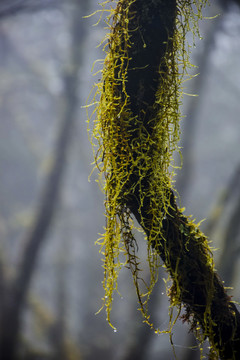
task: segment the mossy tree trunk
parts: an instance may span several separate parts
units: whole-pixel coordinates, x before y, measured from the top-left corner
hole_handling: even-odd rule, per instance
[[[130,189],[123,197],[122,201],[125,207],[129,208],[147,235],[151,246],[160,256],[173,280],[171,295],[172,303],[181,304],[186,308],[185,319],[190,322],[193,329],[200,326],[205,337],[209,338],[212,351],[212,358],[219,356],[223,360],[240,359],[240,315],[234,303],[225,291],[224,286],[214,269],[206,238],[178,208],[173,190],[169,187],[166,191],[165,197],[169,200],[168,204],[163,204],[159,211],[164,213],[163,219],[159,226],[158,236],[152,237],[152,229],[156,227],[156,212],[152,212],[151,207],[158,195],[152,193],[150,189],[155,169],[141,173],[138,168],[139,162],[136,162],[136,168],[130,164],[131,173],[124,186]],[[126,92],[128,99],[128,106],[133,116],[139,120],[129,124],[128,130],[131,134],[127,140],[130,149],[133,143],[137,143],[140,132],[136,125],[143,127],[153,142],[152,150],[148,148],[148,162],[155,150],[154,145],[156,114],[161,112],[162,103],[156,104],[156,93],[164,84],[164,77],[168,76],[165,58],[166,51],[170,55],[173,50],[173,39],[180,0],[137,0],[129,3],[128,31],[131,45],[128,50],[128,58],[125,62],[127,72],[126,76],[127,80],[123,86],[116,80],[119,98],[124,98]],[[112,31],[119,31],[121,18]],[[121,164],[121,154],[116,159],[117,165]],[[118,1],[123,6],[127,6],[128,1]],[[134,154],[133,149],[132,158],[137,159],[138,153]],[[122,42],[119,46],[124,46]],[[115,73],[115,78],[119,77]],[[143,191],[146,196],[142,196]]]

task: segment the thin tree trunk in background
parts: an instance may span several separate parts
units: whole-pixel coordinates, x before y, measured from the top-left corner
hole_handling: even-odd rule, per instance
[[[224,242],[222,250],[221,257],[219,262],[220,266],[219,267],[219,271],[227,287],[228,286],[233,286],[233,281],[236,262],[239,257],[240,251],[239,239],[240,229],[240,191],[236,201],[236,204],[231,213],[230,218],[227,225],[226,232],[224,238]]]
[[[226,232],[224,238],[224,242],[220,260],[219,263],[219,271],[223,278],[227,286],[231,286],[233,281],[236,262],[240,252],[239,246],[237,242],[240,232],[240,221],[239,223],[240,215],[240,191],[237,198],[236,204],[231,214],[227,225]],[[234,4],[240,6],[240,0],[219,0],[225,14]],[[240,167],[238,166],[231,182],[230,181],[229,189],[227,189],[226,199],[227,201],[227,195],[231,194],[231,190],[235,187],[236,184],[239,184],[239,179]]]
[[[54,356],[54,360],[68,360],[68,356],[65,343],[66,339],[66,327],[67,305],[67,285],[66,287],[67,282],[66,275],[67,269],[65,257],[67,253],[62,252],[60,259],[58,259],[57,267],[57,271],[56,278],[57,276],[56,293],[56,303],[57,315],[56,322],[54,327],[55,329],[55,333],[53,339],[54,350],[55,355]]]
[[[4,356],[4,360],[12,360],[17,358],[17,353],[18,341],[21,325],[21,319],[25,304],[26,298],[37,261],[40,250],[46,240],[51,225],[58,205],[59,195],[66,165],[67,152],[70,145],[71,136],[76,118],[76,113],[79,101],[78,98],[78,75],[82,60],[82,47],[85,37],[85,30],[82,18],[86,13],[89,7],[89,1],[82,0],[75,2],[75,11],[73,12],[72,41],[72,48],[68,67],[64,75],[64,94],[60,100],[61,106],[61,125],[54,152],[54,159],[52,168],[46,182],[40,205],[32,228],[26,239],[26,246],[23,252],[22,258],[16,279],[8,286],[7,296],[3,308],[3,315],[0,333],[0,353]]]
[[[197,71],[198,75],[193,81],[193,88],[191,91],[192,94],[197,95],[197,97],[192,97],[189,101],[189,106],[186,115],[183,120],[182,143],[182,150],[181,150],[183,162],[182,169],[178,173],[176,187],[180,195],[181,199],[184,202],[188,194],[188,190],[192,180],[192,173],[194,166],[193,162],[194,160],[194,156],[193,152],[196,135],[197,117],[199,112],[199,108],[201,104],[201,97],[208,73],[209,62],[212,51],[214,48],[215,36],[221,27],[222,25],[222,15],[212,21],[211,27],[204,39],[202,53],[198,58]]]

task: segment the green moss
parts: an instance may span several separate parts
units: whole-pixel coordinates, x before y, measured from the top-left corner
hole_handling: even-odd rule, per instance
[[[201,251],[199,263],[207,263],[207,283],[204,291],[208,291],[209,304],[204,307],[205,328],[211,327],[208,318],[212,296],[213,280],[213,263],[206,237],[201,233],[197,226],[176,209],[172,197],[174,186],[174,173],[175,165],[173,159],[174,152],[180,152],[178,145],[180,134],[179,124],[181,117],[179,107],[183,91],[183,83],[189,76],[186,71],[189,66],[189,49],[185,42],[186,31],[191,30],[198,35],[197,21],[201,16],[201,11],[206,1],[169,0],[167,6],[164,1],[118,0],[115,7],[106,10],[106,6],[116,2],[108,1],[102,3],[103,11],[107,11],[108,16],[106,21],[109,32],[104,46],[105,56],[101,82],[96,85],[96,92],[93,102],[97,102],[92,139],[92,143],[95,149],[95,162],[100,174],[100,182],[105,193],[105,211],[106,221],[105,234],[98,240],[104,259],[104,278],[103,285],[105,292],[103,303],[107,313],[107,319],[111,325],[110,316],[114,292],[118,291],[117,279],[121,266],[127,266],[131,271],[144,321],[154,328],[147,311],[147,303],[157,278],[157,272],[159,265],[159,253],[173,281],[170,294],[172,305],[181,308],[182,302],[195,302],[190,296],[191,289],[186,281],[191,266],[192,253]],[[151,282],[143,294],[139,286],[139,261],[137,257],[137,245],[133,233],[134,224],[130,213],[134,213],[147,235],[148,252],[147,257],[151,275]],[[177,227],[181,232],[169,240]],[[202,281],[202,274],[196,274],[196,281]],[[125,254],[125,261],[120,262],[121,254]],[[181,253],[184,259],[190,258],[186,261],[181,260]],[[188,320],[192,315],[192,309],[189,313]],[[167,331],[171,332],[172,324]],[[200,320],[196,317],[196,324]]]

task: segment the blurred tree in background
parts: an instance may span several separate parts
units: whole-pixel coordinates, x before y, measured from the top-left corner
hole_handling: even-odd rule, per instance
[[[89,14],[98,8],[97,1],[74,0],[70,1],[58,0],[6,0],[0,2],[0,175],[0,358],[9,359],[127,359],[173,359],[172,350],[167,336],[158,337],[141,323],[141,318],[135,308],[135,293],[126,269],[121,275],[120,290],[123,298],[117,298],[113,308],[113,320],[119,332],[115,333],[106,325],[104,313],[94,315],[101,305],[102,290],[101,286],[102,274],[100,257],[94,243],[102,231],[102,196],[93,181],[87,182],[91,171],[92,153],[88,142],[85,121],[85,103],[93,82],[91,71],[92,63],[102,56],[101,50],[96,47],[105,34],[103,21],[96,27],[91,27],[96,18],[83,19],[84,15]],[[183,205],[199,219],[204,218],[210,219],[203,224],[213,239],[213,246],[220,249],[214,254],[222,277],[228,286],[234,286],[233,294],[236,300],[240,299],[239,258],[239,223],[240,185],[239,162],[240,125],[238,120],[239,106],[239,76],[238,67],[240,55],[239,37],[240,23],[239,1],[220,1],[206,10],[206,17],[221,13],[218,18],[201,22],[201,31],[205,40],[198,43],[193,54],[193,63],[200,66],[194,71],[202,73],[189,86],[187,92],[198,93],[199,97],[186,98],[182,108],[187,117],[183,122],[183,169],[179,177],[179,190],[183,195]],[[190,343],[185,325],[178,323],[173,337],[178,357],[185,360],[199,358],[197,350],[189,348]],[[167,307],[167,297],[157,293],[152,297],[151,310],[159,327],[163,329],[168,322]]]

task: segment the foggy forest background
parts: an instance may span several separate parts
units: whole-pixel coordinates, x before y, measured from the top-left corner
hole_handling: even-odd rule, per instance
[[[101,256],[95,242],[103,231],[104,223],[103,207],[104,197],[96,183],[97,173],[91,176],[93,157],[87,133],[87,118],[85,106],[92,87],[100,75],[93,76],[92,66],[95,60],[104,58],[104,54],[98,45],[106,32],[104,21],[93,27],[100,15],[83,18],[100,8],[97,0],[18,0],[0,2],[0,226],[0,295],[0,311],[12,299],[13,289],[21,284],[20,307],[20,340],[19,353],[23,359],[98,360],[139,360],[174,359],[168,335],[158,336],[144,325],[137,309],[135,290],[128,269],[123,269],[120,276],[119,288],[121,295],[116,295],[112,312],[112,320],[117,332],[107,324],[104,310],[96,315],[101,306],[103,273]],[[191,59],[196,66],[192,71],[200,74],[188,83],[186,93],[199,94],[195,97],[184,96],[182,106],[182,137],[183,169],[177,173],[176,185],[187,213],[198,221],[206,219],[200,226],[212,242],[217,270],[236,301],[240,301],[240,104],[240,10],[239,1],[215,1],[203,12],[206,17],[219,16],[211,20],[205,19],[200,22],[202,39],[193,44]],[[160,268],[160,278],[151,300],[150,311],[157,327],[164,331],[168,325],[168,300],[164,283],[161,278],[168,275]],[[200,359],[187,325],[178,320],[175,326],[173,340],[179,360]],[[139,241],[139,257],[144,259],[146,245],[143,235]],[[144,277],[148,279],[147,269],[143,263]],[[93,72],[98,70],[97,63]]]

